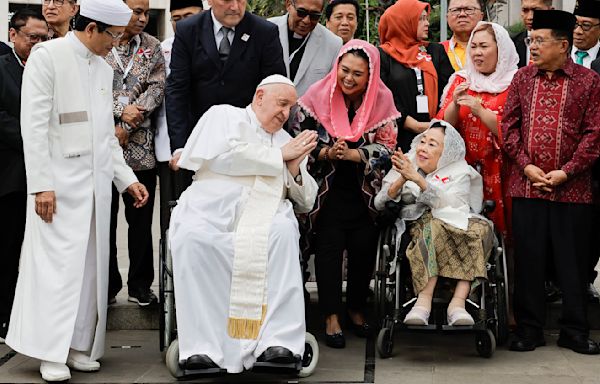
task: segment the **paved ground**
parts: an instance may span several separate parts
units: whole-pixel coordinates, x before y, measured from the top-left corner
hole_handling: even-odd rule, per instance
[[[310,383],[416,383],[475,383],[479,384],[492,383],[539,383],[600,384],[600,356],[584,356],[559,348],[555,344],[557,336],[554,332],[546,332],[547,346],[530,353],[516,353],[507,351],[505,347],[500,347],[491,359],[480,358],[475,351],[473,335],[396,334],[394,356],[388,359],[376,358],[374,340],[366,340],[348,336],[348,347],[343,350],[333,350],[321,343],[319,364],[314,375],[299,381]],[[178,382],[169,375],[158,347],[158,331],[110,331],[107,336],[106,355],[101,361],[102,371],[92,374],[73,372],[72,383],[170,383]],[[0,345],[0,383],[43,383],[38,373],[39,362],[16,354],[4,345]],[[194,382],[219,383],[282,383],[299,382],[294,376],[245,373],[243,374],[190,380]],[[118,237],[119,261],[125,283],[128,266],[125,223],[121,215]],[[123,305],[127,300],[125,287],[117,299]],[[158,242],[158,222],[154,222],[155,243]],[[322,330],[315,326],[314,334],[320,339]],[[593,337],[600,341],[600,331],[594,331]],[[155,247],[155,266],[159,248]]]
[[[374,356],[373,341],[349,337],[347,349],[343,350],[333,350],[321,344],[319,364],[313,376],[299,381],[309,383],[394,383],[462,383],[506,383],[515,384],[536,383],[600,384],[600,356],[581,356],[569,350],[557,348],[555,342],[557,335],[549,332],[546,336],[549,345],[529,353],[514,353],[501,347],[491,359],[479,358],[475,352],[473,338],[469,335],[433,335],[401,334],[396,337],[394,357],[383,360]],[[74,372],[71,383],[173,383],[177,381],[170,376],[158,350],[157,331],[110,331],[107,340],[107,353],[101,361],[102,367],[100,372],[91,374]],[[38,373],[39,362],[17,354],[0,366],[0,383],[43,383]],[[190,380],[191,382],[214,383],[286,383],[298,381],[293,375],[244,373],[242,374]],[[11,357],[7,346],[0,346],[0,356]],[[600,332],[594,332],[594,337],[599,340]]]

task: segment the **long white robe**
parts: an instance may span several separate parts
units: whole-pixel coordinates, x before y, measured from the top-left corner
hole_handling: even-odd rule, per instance
[[[181,196],[171,216],[170,229],[170,242],[173,261],[180,362],[195,354],[207,354],[214,362],[232,374],[251,368],[257,357],[270,346],[282,346],[299,355],[303,355],[305,339],[305,322],[303,288],[299,258],[299,231],[294,212],[308,212],[313,207],[317,192],[317,185],[306,169],[306,160],[301,164],[302,186],[296,184],[285,166],[279,148],[292,138],[283,129],[271,135],[261,128],[250,106],[245,109],[222,105],[213,107],[205,113],[195,128],[182,153],[180,166],[197,172],[194,182]],[[284,185],[281,201],[271,224],[267,269],[267,312],[257,340],[230,338],[227,327],[234,248],[235,229],[252,185],[255,175],[273,176],[283,173]]]
[[[71,32],[67,37],[36,45],[28,60],[23,79],[21,121],[28,189],[26,230],[20,262],[20,270],[6,343],[16,351],[38,359],[62,363],[66,362],[69,348],[90,352],[92,361],[100,358],[104,352],[107,304],[110,208],[111,202],[111,181],[121,192],[137,180],[130,168],[126,165],[115,135],[112,113],[112,69],[100,58],[87,49]],[[54,191],[56,195],[56,212],[51,223],[45,223],[35,212],[35,192]],[[78,112],[80,107],[87,111],[88,123],[59,124],[59,114]],[[65,151],[68,146],[85,150],[65,156]],[[54,52],[67,52],[62,61]],[[69,103],[75,104],[77,108],[69,109]],[[74,94],[81,98],[73,102]]]

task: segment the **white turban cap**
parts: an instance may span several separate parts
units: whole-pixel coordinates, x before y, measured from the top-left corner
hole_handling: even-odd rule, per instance
[[[286,77],[279,74],[276,74],[268,76],[261,81],[257,87],[257,89],[263,86],[271,84],[284,84],[289,85],[293,87],[295,87],[294,83]]]
[[[132,16],[132,10],[121,0],[80,0],[80,13],[81,15],[90,19],[104,23],[111,26],[127,26]]]

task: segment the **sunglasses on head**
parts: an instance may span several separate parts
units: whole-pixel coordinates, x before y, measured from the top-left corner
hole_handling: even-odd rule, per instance
[[[292,4],[298,16],[302,19],[308,16],[311,21],[319,21],[322,15],[322,12],[312,12],[307,10],[303,8],[297,8],[295,2],[296,1],[292,1]]]

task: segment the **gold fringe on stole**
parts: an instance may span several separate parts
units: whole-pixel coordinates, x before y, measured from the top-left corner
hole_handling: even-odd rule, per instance
[[[262,316],[260,320],[256,320],[244,318],[236,318],[228,317],[228,333],[230,337],[237,339],[257,339],[262,325],[266,316],[267,305],[262,305]]]

